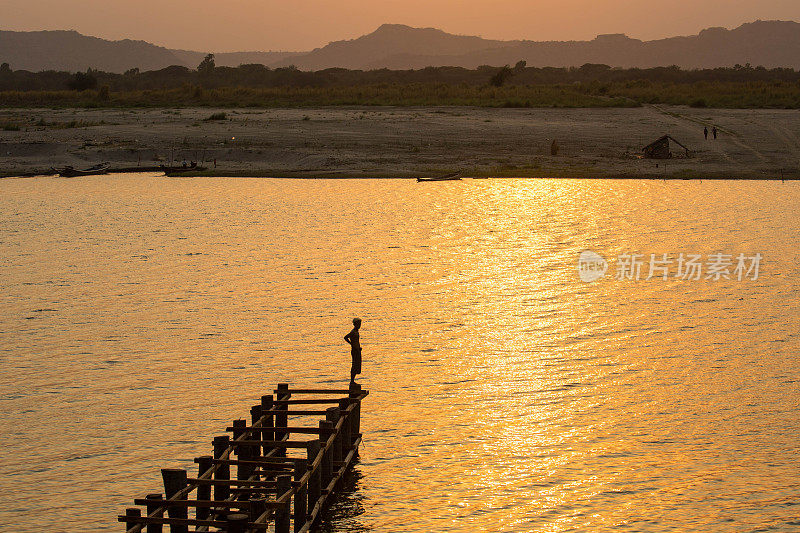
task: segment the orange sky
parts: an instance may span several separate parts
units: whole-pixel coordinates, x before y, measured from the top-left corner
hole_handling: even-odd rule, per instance
[[[734,27],[757,19],[800,20],[800,0],[673,0],[651,4],[638,0],[371,0],[0,0],[0,30],[74,29],[83,33],[110,39],[135,38],[174,48],[184,48],[215,52],[239,50],[307,50],[336,40],[353,38],[372,31],[384,22],[439,28],[452,33],[480,35],[486,38],[544,40],[590,39],[599,33],[626,33],[635,38],[650,39],[668,36],[693,34],[708,26]]]

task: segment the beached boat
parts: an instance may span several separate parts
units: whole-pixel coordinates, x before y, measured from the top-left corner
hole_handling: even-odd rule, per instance
[[[456,172],[442,176],[436,177],[418,177],[416,182],[422,182],[445,181],[452,181],[461,180],[460,172]]]
[[[167,172],[183,170],[192,170],[197,168],[198,163],[194,161],[187,163],[185,161],[180,165],[160,165],[161,170]]]
[[[189,167],[173,167],[169,168],[161,167],[166,176],[179,176],[186,173],[191,172],[201,172],[207,170],[207,167],[199,166],[193,166]]]
[[[102,163],[83,169],[76,169],[71,166],[66,166],[58,171],[58,175],[61,177],[72,177],[83,176],[102,175],[108,173],[109,165],[108,163]]]
[[[161,165],[160,168],[167,176],[180,174],[187,172],[195,172],[207,170],[207,167],[199,166],[197,162],[193,161],[188,164],[184,163],[181,165]]]

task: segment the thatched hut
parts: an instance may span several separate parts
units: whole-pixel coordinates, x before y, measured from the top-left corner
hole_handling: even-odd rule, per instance
[[[644,156],[649,159],[669,159],[673,157],[670,142],[674,143],[685,150],[685,157],[691,157],[691,151],[685,146],[669,135],[665,135],[643,148]]]

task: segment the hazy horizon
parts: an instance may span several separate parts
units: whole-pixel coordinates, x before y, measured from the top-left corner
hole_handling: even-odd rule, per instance
[[[306,51],[340,40],[352,39],[371,32],[384,23],[437,28],[452,34],[477,35],[488,39],[545,41],[550,40],[591,40],[599,34],[624,33],[631,37],[646,40],[696,34],[702,29],[721,26],[731,28],[756,20],[800,20],[800,4],[794,0],[740,0],[735,2],[716,0],[701,3],[678,0],[669,4],[655,5],[617,0],[602,2],[583,0],[546,0],[533,3],[523,0],[508,0],[499,5],[487,0],[477,0],[466,6],[455,0],[388,0],[379,7],[361,0],[343,0],[335,5],[317,0],[310,0],[288,4],[273,1],[242,0],[224,9],[207,0],[175,0],[167,4],[150,0],[121,0],[114,5],[98,0],[43,0],[39,1],[5,0],[0,7],[1,29],[17,31],[70,30],[110,40],[129,39],[142,40],[170,48],[221,52],[267,50]],[[687,17],[690,7],[693,17]]]

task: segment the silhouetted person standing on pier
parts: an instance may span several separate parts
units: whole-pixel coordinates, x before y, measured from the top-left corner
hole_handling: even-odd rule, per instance
[[[707,141],[708,137],[709,132],[707,127],[704,127],[704,136]]]
[[[712,128],[712,132],[713,138],[715,141],[717,138],[717,128],[715,126]]]
[[[354,327],[343,339],[351,346],[351,355],[352,359],[351,370],[351,383],[355,383],[355,376],[361,373],[361,368],[362,362],[359,330],[362,322],[360,318],[354,318],[352,322]]]

